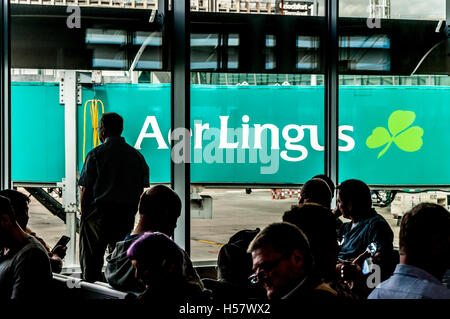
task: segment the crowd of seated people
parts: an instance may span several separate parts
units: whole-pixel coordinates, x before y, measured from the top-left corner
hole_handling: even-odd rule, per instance
[[[220,249],[217,262],[217,279],[200,278],[193,266],[188,254],[173,241],[173,235],[181,209],[181,200],[175,192],[166,186],[157,185],[144,192],[141,197],[138,210],[140,218],[137,227],[122,241],[117,242],[114,251],[107,256],[105,277],[110,286],[120,291],[133,291],[139,295],[138,301],[143,303],[164,301],[187,302],[223,301],[228,299],[267,300],[339,300],[427,298],[439,298],[450,299],[450,291],[442,282],[444,274],[450,267],[450,214],[444,207],[434,204],[419,204],[403,216],[400,229],[400,257],[397,261],[393,252],[393,233],[387,221],[373,209],[369,187],[360,180],[346,180],[337,187],[337,210],[331,212],[331,201],[334,195],[334,185],[324,176],[316,176],[304,185],[299,204],[280,215],[280,221],[259,229],[239,231]],[[45,249],[43,243],[27,232],[28,210],[19,206],[11,194],[21,197],[13,191],[0,193],[0,299],[26,298],[40,294],[35,287],[49,286],[53,273],[61,269],[50,260],[54,257]],[[350,221],[341,224],[337,222],[338,214]],[[21,204],[29,202],[24,197]],[[57,255],[55,260],[65,257]]]

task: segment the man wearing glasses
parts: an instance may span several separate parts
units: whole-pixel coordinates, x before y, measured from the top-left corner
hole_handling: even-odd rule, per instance
[[[313,275],[314,264],[307,238],[299,228],[292,224],[288,223],[274,223],[262,230],[249,245],[248,251],[252,256],[254,274],[249,279],[256,284],[260,284],[265,288],[268,299],[289,299],[294,300],[314,298],[315,299],[332,298],[337,296],[336,291],[326,284],[321,279]]]

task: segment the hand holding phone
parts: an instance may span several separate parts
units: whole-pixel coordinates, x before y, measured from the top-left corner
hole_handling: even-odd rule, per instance
[[[65,256],[67,247],[66,247],[69,241],[70,241],[70,237],[66,236],[63,235],[58,241],[54,248],[52,249],[52,253],[58,255],[62,260]]]

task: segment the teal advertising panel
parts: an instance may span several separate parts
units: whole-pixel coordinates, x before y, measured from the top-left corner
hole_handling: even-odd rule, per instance
[[[64,107],[59,104],[59,86],[52,83],[13,83],[11,87],[11,165],[13,181],[52,182],[60,182],[65,173],[64,136]]]
[[[324,165],[323,151],[312,149],[311,142],[323,145],[324,102],[323,87],[299,87],[257,86],[195,86],[191,87],[191,115],[194,139],[194,148],[191,154],[192,163],[191,182],[223,183],[303,183],[315,175],[322,173]],[[195,148],[195,138],[199,138],[199,126],[209,123],[210,129],[204,131],[202,148]],[[248,129],[248,135],[244,132]]]
[[[450,155],[450,134],[448,128],[450,121],[450,87],[412,86],[372,86],[358,87],[341,87],[339,98],[339,119],[340,125],[352,125],[354,129],[353,138],[355,142],[354,150],[347,152],[339,152],[339,170],[340,182],[353,177],[363,180],[372,185],[450,185],[450,166],[448,162]]]
[[[324,137],[324,86],[230,86],[192,85],[191,90],[191,183],[282,184],[294,184],[303,183],[316,174],[323,173],[324,161],[323,145]],[[339,179],[357,178],[373,185],[429,185],[450,184],[450,169],[445,166],[450,144],[444,125],[449,122],[450,87],[369,86],[359,87],[340,87],[339,140]],[[83,155],[93,148],[93,105],[90,100],[101,100],[106,112],[117,112],[124,117],[124,136],[127,142],[142,152],[150,167],[150,182],[155,183],[170,182],[170,84],[106,84],[92,88],[83,88],[83,104],[78,106],[78,154],[80,171],[83,164]],[[12,172],[14,181],[59,182],[64,176],[64,106],[59,104],[59,83],[12,83]],[[101,115],[102,107],[98,102],[97,116]]]

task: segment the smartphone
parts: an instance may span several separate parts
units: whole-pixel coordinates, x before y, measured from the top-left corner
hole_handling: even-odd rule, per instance
[[[368,247],[368,251],[370,252],[372,258],[376,253],[377,251],[377,245],[375,243],[371,243]]]
[[[70,241],[70,237],[63,235],[58,241],[52,250],[53,253],[54,251],[55,250],[57,246],[67,246],[68,242]]]

